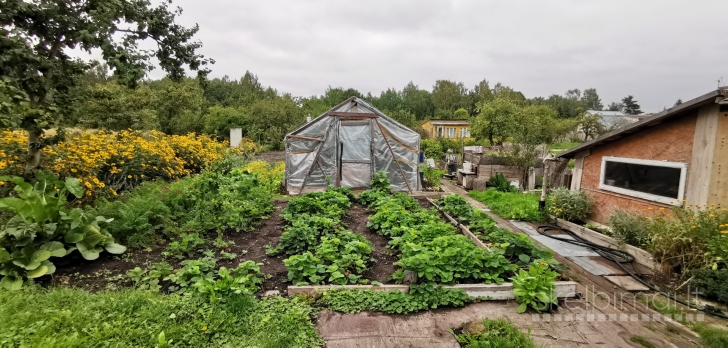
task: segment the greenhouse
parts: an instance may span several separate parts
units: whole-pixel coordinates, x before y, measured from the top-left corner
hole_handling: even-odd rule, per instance
[[[324,190],[327,186],[348,187],[355,190],[368,188],[373,175],[378,172],[386,172],[394,191],[420,191],[418,166],[420,135],[384,114],[360,98],[352,97],[294,131],[285,136],[286,148],[285,185],[289,195]]]

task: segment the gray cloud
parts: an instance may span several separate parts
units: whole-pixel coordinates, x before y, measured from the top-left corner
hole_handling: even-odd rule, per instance
[[[528,97],[545,96],[575,88],[597,88],[605,105],[632,93],[646,111],[658,111],[658,107],[671,106],[678,98],[691,99],[716,87],[719,76],[728,77],[723,59],[728,50],[724,36],[724,14],[728,12],[728,2],[719,0],[691,1],[587,1],[565,0],[537,1],[330,1],[326,0],[292,1],[178,0],[174,4],[185,9],[180,21],[185,25],[200,24],[198,38],[203,44],[202,53],[216,60],[212,76],[238,78],[248,70],[257,74],[263,84],[294,95],[322,94],[328,85],[350,87],[375,94],[389,87],[401,88],[410,81],[429,90],[437,79],[458,80],[471,87],[484,78],[522,90]],[[163,72],[153,71],[150,76],[159,77]]]

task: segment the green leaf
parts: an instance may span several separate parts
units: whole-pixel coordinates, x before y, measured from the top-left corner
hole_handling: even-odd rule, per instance
[[[47,260],[41,262],[41,265],[47,268],[47,270],[46,274],[52,274],[56,271],[56,267],[51,261]]]
[[[519,260],[520,260],[525,263],[531,262],[530,261],[531,257],[525,254],[520,254],[519,256]]]
[[[1,280],[0,281],[0,286],[8,290],[13,291],[20,290],[22,286],[23,282],[22,278],[18,277],[6,276]]]
[[[102,249],[100,248],[90,248],[85,245],[81,243],[80,242],[77,246],[79,251],[86,260],[94,260],[98,258]]]
[[[127,249],[126,247],[116,243],[112,243],[105,245],[105,249],[110,253],[115,254],[120,254],[124,253]]]
[[[39,249],[40,250],[44,250],[50,252],[50,256],[53,257],[62,257],[66,255],[66,251],[62,243],[57,241],[54,241],[43,244]]]
[[[19,267],[21,267],[27,270],[31,270],[35,269],[40,266],[40,261],[33,261],[26,258],[15,258],[12,263]]]
[[[10,253],[5,249],[4,248],[0,248],[0,263],[6,262],[11,260]]]
[[[40,266],[33,270],[29,270],[26,274],[28,278],[36,278],[44,275],[47,274],[48,268],[47,266],[41,265]]]
[[[523,302],[525,303],[522,303],[517,307],[516,312],[520,314],[525,312],[527,308],[527,303]]]
[[[70,243],[77,243],[83,240],[83,234],[79,233],[74,233],[70,232],[72,233],[67,233],[64,238],[65,242]]]
[[[82,186],[77,178],[66,178],[65,183],[66,187],[70,193],[71,193],[78,198],[82,198],[84,192]]]
[[[32,207],[24,200],[19,198],[13,197],[9,197],[0,199],[0,209],[11,211],[26,217],[30,215],[32,211]]]
[[[42,261],[46,260],[50,258],[52,253],[50,251],[46,250],[38,250],[33,254],[32,259],[32,261],[40,263]]]

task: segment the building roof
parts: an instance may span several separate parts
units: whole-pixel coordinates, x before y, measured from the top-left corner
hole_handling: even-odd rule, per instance
[[[556,157],[565,158],[573,158],[577,153],[612,142],[629,135],[662,123],[668,120],[689,115],[693,113],[698,108],[702,106],[716,103],[728,97],[728,88],[719,88],[694,99],[685,102],[663,111],[642,119],[636,122],[606,134],[561,153]]]
[[[586,112],[592,115],[597,114],[599,114],[605,117],[620,117],[631,116],[624,113],[620,111],[616,111],[596,110],[587,110]]]
[[[447,120],[429,119],[431,120],[426,120],[421,123],[423,124],[429,122],[433,125],[469,125],[469,121],[464,119],[456,120]]]

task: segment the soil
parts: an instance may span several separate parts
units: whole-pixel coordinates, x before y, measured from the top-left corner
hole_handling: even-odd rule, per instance
[[[161,256],[167,247],[166,242],[154,247],[145,249],[131,249],[119,256],[103,253],[97,260],[89,261],[83,259],[75,253],[68,257],[60,259],[56,262],[57,270],[51,277],[43,277],[38,280],[43,285],[65,285],[93,291],[133,286],[132,282],[127,275],[128,271],[137,267],[147,269],[151,264],[163,261],[167,262],[175,269],[182,268],[181,260]],[[264,281],[261,287],[261,292],[277,289],[286,290],[287,269],[283,264],[281,256],[270,256],[265,253],[265,245],[276,245],[281,235],[284,222],[281,216],[281,211],[287,205],[286,201],[275,201],[275,210],[267,219],[262,221],[255,231],[247,233],[230,230],[223,233],[223,240],[236,243],[226,249],[220,250],[211,244],[207,245],[207,249],[214,251],[218,259],[217,267],[233,268],[244,261],[251,260],[263,264],[260,268],[262,273],[269,275]],[[220,257],[221,250],[238,255],[234,260],[228,260]],[[204,256],[200,252],[187,259],[196,259]],[[162,282],[163,287],[171,284]]]
[[[166,261],[175,269],[183,268],[181,263],[184,259],[166,258],[161,254],[166,250],[169,241],[163,241],[159,245],[144,249],[130,249],[122,255],[113,255],[103,252],[99,259],[91,261],[85,260],[75,253],[68,257],[60,259],[56,262],[57,270],[52,276],[39,278],[38,282],[43,286],[62,285],[93,291],[131,287],[135,286],[126,274],[136,267],[147,269],[154,263]],[[286,291],[288,285],[287,278],[287,269],[283,263],[286,255],[272,256],[266,254],[266,245],[275,246],[282,235],[285,224],[281,214],[287,204],[287,200],[276,200],[275,209],[267,219],[261,221],[254,231],[248,233],[228,230],[223,233],[223,240],[235,242],[223,251],[211,244],[215,234],[207,235],[210,241],[203,250],[212,250],[218,259],[217,267],[233,268],[244,261],[251,260],[261,264],[260,271],[267,276],[261,287],[260,293],[270,290]],[[343,220],[348,229],[365,237],[372,242],[373,250],[371,257],[373,262],[369,269],[363,274],[363,278],[384,283],[392,283],[388,279],[397,269],[394,264],[398,259],[392,250],[386,248],[389,241],[387,237],[379,235],[367,227],[369,212],[359,204],[354,204]],[[227,260],[220,255],[222,251],[238,255],[235,259]],[[201,252],[185,259],[195,259],[205,257]],[[164,290],[172,283],[160,282]]]
[[[393,264],[399,259],[392,250],[386,248],[390,238],[380,235],[370,229],[367,225],[369,213],[366,208],[356,202],[350,208],[347,215],[342,220],[352,232],[362,235],[372,243],[373,251],[371,255],[372,261],[372,266],[361,276],[371,281],[377,281],[383,284],[393,282],[388,279],[398,268]]]
[[[268,151],[266,152],[262,152],[255,155],[254,158],[257,160],[263,160],[269,163],[275,163],[285,161],[285,151]]]

